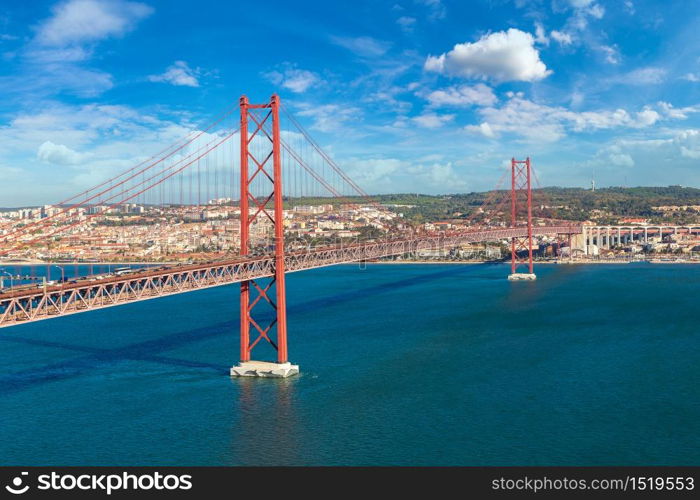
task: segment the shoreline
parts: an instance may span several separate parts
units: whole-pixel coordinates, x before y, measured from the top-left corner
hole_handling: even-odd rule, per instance
[[[164,262],[150,262],[142,261],[116,262],[112,261],[102,262],[70,262],[18,261],[0,261],[0,269],[4,266],[44,266],[48,265],[75,266],[99,266],[138,265],[153,266],[176,265],[185,264],[185,262],[178,262],[174,261]],[[566,259],[559,261],[534,261],[534,265],[547,265],[560,264],[572,265],[595,264],[626,264],[637,263],[660,264],[700,264],[700,260],[672,261],[674,260],[664,261],[645,260],[637,261],[588,260],[576,260],[572,261]],[[465,261],[443,260],[377,260],[364,262],[369,265],[378,264],[403,265],[419,264],[446,265],[509,264],[510,260],[498,261]],[[353,264],[357,262],[349,262],[346,264]]]
[[[636,261],[616,261],[594,260],[576,260],[572,261],[566,260],[560,261],[534,261],[534,265],[577,265],[598,264],[605,265],[642,263],[655,264],[700,264],[700,260],[672,261],[655,262],[650,260]],[[366,264],[390,264],[394,265],[407,264],[453,264],[457,265],[492,264],[510,264],[510,261],[441,261],[437,260],[423,261],[417,261],[367,261]]]
[[[115,262],[79,262],[69,261],[65,262],[61,261],[52,262],[38,261],[0,261],[0,267],[7,265],[22,266],[33,266],[56,265],[70,266],[71,265],[82,265],[87,266],[91,265],[95,266],[100,265],[152,265],[156,266],[161,265],[166,265],[179,264],[179,262],[141,262],[143,261]]]

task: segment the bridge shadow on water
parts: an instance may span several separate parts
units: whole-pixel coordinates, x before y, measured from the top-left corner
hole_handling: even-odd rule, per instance
[[[86,355],[80,357],[31,368],[0,376],[0,395],[7,394],[48,383],[77,377],[100,368],[128,360],[137,361],[144,361],[179,367],[198,369],[220,373],[228,373],[229,366],[164,356],[160,353],[185,346],[200,341],[230,335],[237,330],[238,320],[222,322],[191,330],[178,332],[141,342],[114,348],[100,348],[46,340],[23,337],[13,334],[0,334],[0,342],[15,343],[73,351]],[[347,291],[293,305],[288,306],[288,315],[312,312],[320,308],[349,302],[358,299],[390,292],[400,288],[415,286],[472,271],[476,265],[450,265],[448,269],[378,284],[357,290]]]

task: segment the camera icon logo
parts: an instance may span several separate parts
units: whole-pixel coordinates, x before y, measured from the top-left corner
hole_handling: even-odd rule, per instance
[[[29,472],[21,472],[21,475],[13,478],[11,485],[6,485],[5,487],[8,492],[18,495],[23,494],[29,490],[29,484],[22,487],[23,481],[23,476],[27,476]]]

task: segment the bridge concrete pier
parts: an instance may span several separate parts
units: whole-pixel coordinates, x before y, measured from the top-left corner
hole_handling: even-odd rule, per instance
[[[536,274],[532,273],[513,273],[508,276],[508,280],[511,281],[532,281],[536,280]]]
[[[257,361],[242,362],[238,365],[231,368],[230,373],[231,377],[252,377],[275,378],[284,378],[299,374],[299,366],[288,362],[284,363],[280,363]]]

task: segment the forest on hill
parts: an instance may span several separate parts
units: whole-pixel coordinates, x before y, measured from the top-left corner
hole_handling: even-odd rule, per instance
[[[614,223],[620,218],[633,217],[646,218],[653,222],[693,223],[700,221],[700,213],[696,208],[672,213],[662,211],[655,208],[661,206],[700,206],[700,189],[680,186],[668,186],[666,187],[633,187],[629,188],[615,187],[601,188],[594,190],[579,188],[547,187],[533,190],[533,204],[539,207],[545,206],[550,215],[557,218],[580,221],[595,219],[601,223]],[[389,205],[397,205],[396,210],[402,212],[406,218],[417,222],[467,218],[484,203],[487,198],[500,200],[509,195],[509,191],[479,192],[445,195],[430,195],[410,193],[373,195],[367,198],[359,197],[348,197],[344,199],[334,199],[325,197],[309,198],[286,198],[286,206],[351,203],[366,204],[370,200],[377,203]],[[503,205],[508,210],[507,203]]]

